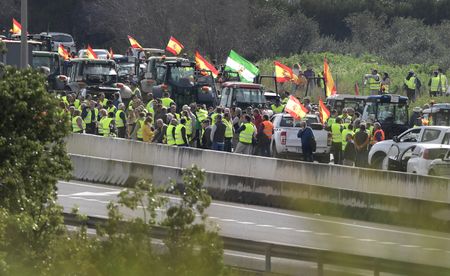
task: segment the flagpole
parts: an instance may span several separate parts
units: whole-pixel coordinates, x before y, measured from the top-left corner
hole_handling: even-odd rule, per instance
[[[27,2],[29,2],[26,0],[21,0],[21,23],[22,27],[21,32],[21,44],[20,67],[24,69],[28,67],[28,37],[27,39],[28,31],[27,33],[28,27],[28,17],[27,15],[28,11],[27,6],[28,6]]]

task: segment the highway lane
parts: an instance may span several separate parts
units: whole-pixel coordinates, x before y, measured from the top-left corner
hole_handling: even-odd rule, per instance
[[[285,210],[217,201],[213,202],[207,211],[210,221],[218,224],[221,235],[252,240],[281,244],[298,245],[304,247],[310,247],[361,255],[446,267],[450,267],[450,234],[379,224],[336,218],[326,217]],[[77,204],[80,213],[92,216],[107,217],[106,206],[111,200],[115,200],[117,195],[123,188],[118,187],[98,185],[84,182],[65,182],[61,181],[58,185],[59,202],[68,212]],[[169,195],[170,201],[175,202],[180,199]],[[140,214],[127,211],[126,215],[135,216]]]

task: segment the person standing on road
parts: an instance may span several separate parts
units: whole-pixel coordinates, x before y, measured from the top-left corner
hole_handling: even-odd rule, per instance
[[[126,130],[127,122],[125,114],[125,104],[121,103],[118,105],[118,109],[115,115],[116,126],[118,133],[118,137],[121,138],[126,138]]]
[[[439,90],[439,94],[440,96],[444,95],[447,91],[448,87],[448,80],[446,76],[443,72],[442,68],[438,68],[438,75],[440,83]]]
[[[381,88],[380,90],[382,94],[389,94],[391,82],[391,80],[388,73],[386,72],[384,72],[383,75],[383,77],[381,81]]]
[[[406,90],[406,93],[408,98],[411,102],[415,102],[416,98],[416,89],[420,89],[420,85],[418,85],[419,82],[413,70],[410,70],[404,81],[404,86]]]
[[[179,122],[175,119],[171,119],[171,121],[169,125],[167,126],[166,131],[166,144],[169,145],[176,145],[175,138],[175,129],[178,123]]]
[[[285,106],[281,104],[281,100],[280,98],[276,98],[275,101],[275,103],[271,105],[271,110],[273,111],[273,115],[274,114],[282,113],[284,110]]]
[[[258,152],[261,156],[270,157],[270,147],[274,130],[274,126],[273,126],[272,122],[270,122],[268,114],[264,114],[263,117],[263,121],[260,126],[260,128],[258,131],[257,138],[257,142]]]
[[[165,125],[162,119],[158,119],[156,122],[156,130],[154,131],[154,135],[152,141],[154,143],[164,143],[164,141],[167,129],[167,125]]]
[[[231,119],[231,114],[229,113],[225,113],[223,122],[226,126],[225,134],[224,151],[228,152],[232,152],[232,141],[234,133],[234,130]]]
[[[81,117],[81,113],[80,110],[76,109],[75,109],[73,113],[72,122],[72,132],[75,133],[84,133],[85,129],[85,123]]]
[[[89,106],[84,105],[83,104],[81,117],[82,117],[86,125],[86,133],[91,134],[96,134],[96,128],[99,111],[96,107],[96,102],[92,100],[90,101],[89,102]]]
[[[379,122],[375,122],[374,124],[374,128],[373,137],[371,140],[371,145],[373,145],[377,143],[385,140],[385,134],[381,127],[381,125]]]
[[[430,91],[429,93],[430,97],[435,97],[438,95],[440,88],[440,79],[438,75],[439,74],[438,71],[434,71],[428,83]]]
[[[364,77],[366,81],[365,82],[368,86],[369,87],[370,95],[378,95],[380,92],[381,77],[376,69],[372,69],[372,70],[371,74],[366,74]]]
[[[153,139],[154,133],[154,129],[152,125],[152,118],[150,117],[146,117],[143,126],[143,133],[142,131],[143,137],[143,141],[146,142],[151,142]]]
[[[300,125],[300,129],[297,135],[297,137],[301,139],[301,143],[303,156],[304,161],[309,162],[313,162],[313,153],[315,150],[315,139],[314,134],[311,128],[307,126],[306,122],[301,120]]]
[[[368,157],[368,149],[367,149],[369,142],[369,136],[367,133],[365,124],[361,124],[359,130],[355,135],[354,143],[355,145],[356,152],[356,156],[355,165],[358,167],[367,167]]]
[[[342,148],[342,132],[344,128],[342,124],[342,118],[338,117],[337,117],[335,122],[331,126],[331,131],[332,139],[331,152],[333,155],[334,160],[334,164],[342,164],[341,156]]]
[[[351,133],[347,133],[346,138],[346,143],[343,155],[343,165],[348,166],[354,166],[356,157],[356,151],[353,139],[353,135]]]
[[[210,121],[209,119],[205,119],[202,123],[202,128],[200,142],[201,148],[206,149],[211,149],[212,145],[211,136],[211,130]]]
[[[220,151],[224,151],[225,145],[225,134],[227,127],[224,123],[222,119],[222,115],[218,113],[215,117],[215,123],[211,128],[211,132],[210,136],[212,143],[212,150]]]
[[[175,142],[178,147],[189,147],[189,143],[187,135],[186,124],[186,120],[185,118],[181,118],[178,124],[175,128]]]
[[[252,119],[249,115],[245,115],[244,118],[244,122],[242,126],[236,131],[239,135],[239,141],[236,147],[235,153],[238,153],[251,155],[253,151],[253,147],[252,145],[255,133],[255,128],[253,124],[251,123]]]

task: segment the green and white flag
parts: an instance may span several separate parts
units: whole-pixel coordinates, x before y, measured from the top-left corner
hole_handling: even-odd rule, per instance
[[[231,50],[228,58],[226,62],[226,65],[225,70],[234,71],[238,73],[240,75],[244,82],[253,82],[255,78],[259,73],[259,69],[253,64],[245,59],[235,52],[236,51]]]

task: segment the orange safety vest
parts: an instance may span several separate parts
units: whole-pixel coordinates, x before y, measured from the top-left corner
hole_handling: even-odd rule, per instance
[[[372,145],[376,144],[377,142],[384,141],[385,139],[385,134],[383,130],[381,129],[379,129],[375,131],[373,135],[373,140],[371,142]],[[381,133],[381,140],[379,141],[376,140],[377,133]]]
[[[263,121],[262,124],[264,127],[263,131],[266,136],[270,139],[272,139],[273,131],[274,128],[272,123],[269,121]]]

